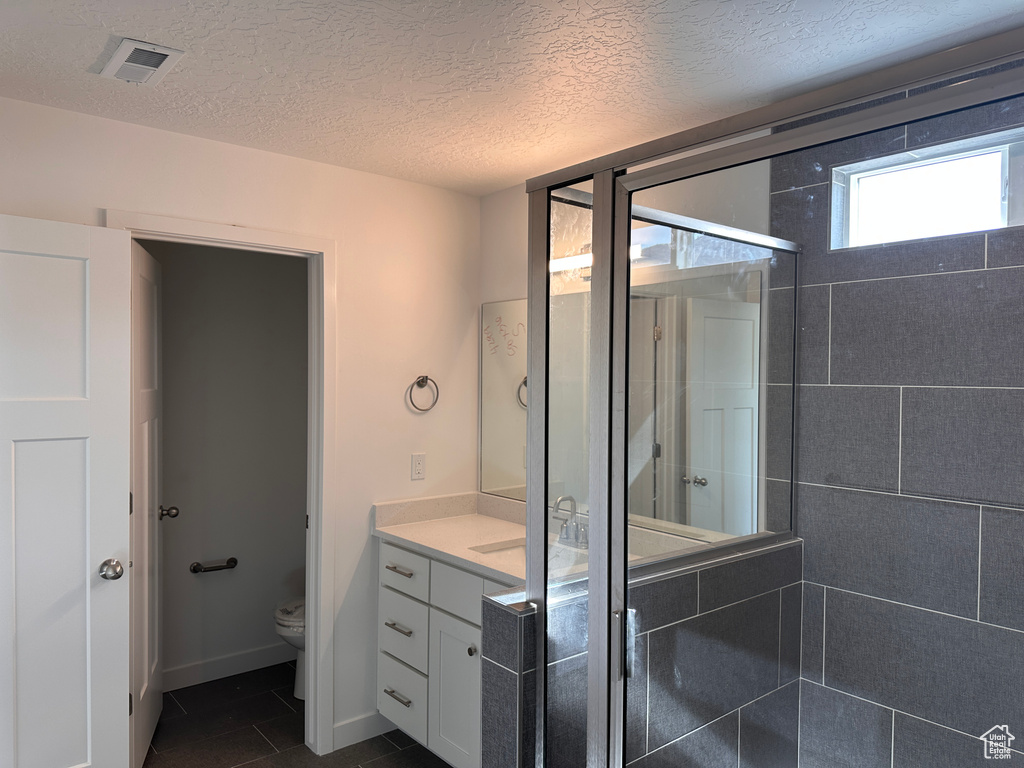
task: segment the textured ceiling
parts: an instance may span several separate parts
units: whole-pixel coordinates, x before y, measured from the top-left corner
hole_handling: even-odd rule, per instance
[[[212,3],[133,0],[1,0],[0,5],[0,95],[478,194],[509,187],[533,176],[897,62],[1024,24],[1022,0],[475,0],[234,0]],[[97,74],[123,36],[183,49],[187,54],[155,89],[101,78]]]

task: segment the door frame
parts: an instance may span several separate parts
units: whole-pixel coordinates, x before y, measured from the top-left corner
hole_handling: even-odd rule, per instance
[[[308,282],[308,321],[307,496],[308,532],[306,548],[306,697],[305,745],[320,756],[334,750],[334,624],[335,522],[341,496],[337,475],[324,469],[338,465],[337,425],[337,271],[336,242],[332,239],[111,209],[106,210],[106,228],[128,230],[133,238],[227,248],[310,259]]]

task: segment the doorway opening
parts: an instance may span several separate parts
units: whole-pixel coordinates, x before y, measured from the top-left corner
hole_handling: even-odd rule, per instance
[[[133,572],[133,607],[148,619],[134,624],[133,665],[142,679],[160,666],[164,706],[150,749],[160,752],[251,725],[279,749],[303,743],[305,558],[307,450],[308,259],[190,244],[135,240],[133,298],[136,336],[155,338],[156,350],[139,337],[133,345],[137,417],[133,418],[134,489],[148,491],[148,515],[133,518],[133,560],[146,570]],[[155,705],[141,688],[136,715],[151,728]]]
[[[325,512],[336,506],[337,488],[323,468],[335,462],[335,256],[332,240],[108,210],[107,226],[131,231],[133,252],[172,265],[178,284],[191,285],[176,312],[177,337],[203,335],[203,317],[219,311],[226,319],[212,336],[199,339],[200,346],[220,371],[204,380],[201,366],[189,365],[177,396],[181,422],[163,433],[170,438],[172,471],[188,478],[180,493],[194,493],[197,481],[204,498],[184,504],[170,498],[175,485],[133,491],[133,562],[147,538],[136,535],[136,528],[162,531],[167,540],[165,566],[200,598],[186,630],[201,637],[168,642],[168,663],[158,667],[159,639],[169,622],[192,610],[187,599],[169,599],[175,611],[144,645],[145,627],[158,626],[161,614],[144,608],[158,594],[153,583],[145,596],[135,596],[132,624],[134,654],[145,662],[132,665],[133,709],[131,723],[133,766],[144,760],[155,718],[141,707],[148,686],[173,689],[279,663],[296,653],[276,630],[275,606],[305,596],[305,675],[303,743],[318,755],[334,750],[333,695],[333,517]],[[288,380],[292,394],[286,429],[292,434],[275,442],[261,466],[247,454],[253,443],[268,439],[265,431],[240,438],[255,422],[281,429],[283,415],[273,407],[274,390],[250,388],[247,395],[229,390],[245,378]],[[201,623],[204,611],[210,623],[233,627],[227,634],[244,635],[243,623],[257,636],[248,649],[226,650],[223,637]],[[264,482],[262,475],[283,474],[289,466],[287,490],[259,493],[243,488],[233,495],[231,488]],[[195,549],[196,555],[184,555],[180,547],[214,546],[208,532],[240,542],[233,551]],[[232,336],[249,332],[252,369],[241,372],[240,351]],[[253,285],[253,266],[262,260],[277,266],[269,285]],[[217,511],[201,514],[191,505],[234,507],[235,519],[217,521]],[[257,524],[260,513],[270,523],[283,522],[289,532],[273,538]],[[219,430],[204,454],[192,447],[201,429]],[[157,316],[147,310],[150,319],[132,321],[156,336]],[[244,598],[225,597],[231,582],[246,583]],[[155,443],[151,434],[132,454],[145,455]],[[221,273],[220,295],[206,276],[205,271]],[[248,583],[242,575],[266,570],[259,585]],[[157,363],[133,349],[133,361],[153,366]],[[273,358],[271,346],[286,350],[287,363]],[[202,530],[200,540],[182,524],[187,519]],[[257,592],[262,617],[255,616],[251,592]],[[230,565],[237,567],[195,573],[192,569]],[[282,302],[292,305],[286,322],[280,316]],[[213,649],[204,659],[196,659],[198,646]],[[167,668],[166,687],[154,672]],[[137,283],[132,294],[144,295],[147,287]],[[225,292],[222,280],[234,277],[235,283]],[[241,557],[242,546],[249,546],[253,554]],[[180,273],[180,264],[191,261],[190,268]],[[177,506],[178,518],[166,514]]]

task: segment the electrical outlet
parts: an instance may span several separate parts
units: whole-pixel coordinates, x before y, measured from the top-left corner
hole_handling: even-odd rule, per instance
[[[412,453],[411,480],[421,480],[426,478],[426,453]]]

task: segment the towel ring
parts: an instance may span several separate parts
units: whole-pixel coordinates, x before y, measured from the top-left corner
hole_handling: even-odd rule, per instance
[[[527,388],[527,378],[529,377],[524,376],[517,389],[516,398],[518,402],[524,409],[529,407],[528,406],[527,402],[524,402],[522,394],[524,388]]]
[[[422,375],[417,378],[409,387],[407,391],[408,400],[411,407],[420,412],[426,412],[431,410],[437,403],[439,399],[439,386],[433,379],[426,375]],[[414,402],[413,395],[413,387],[424,388],[430,384],[433,388],[433,398],[431,404],[426,407],[420,407]]]

